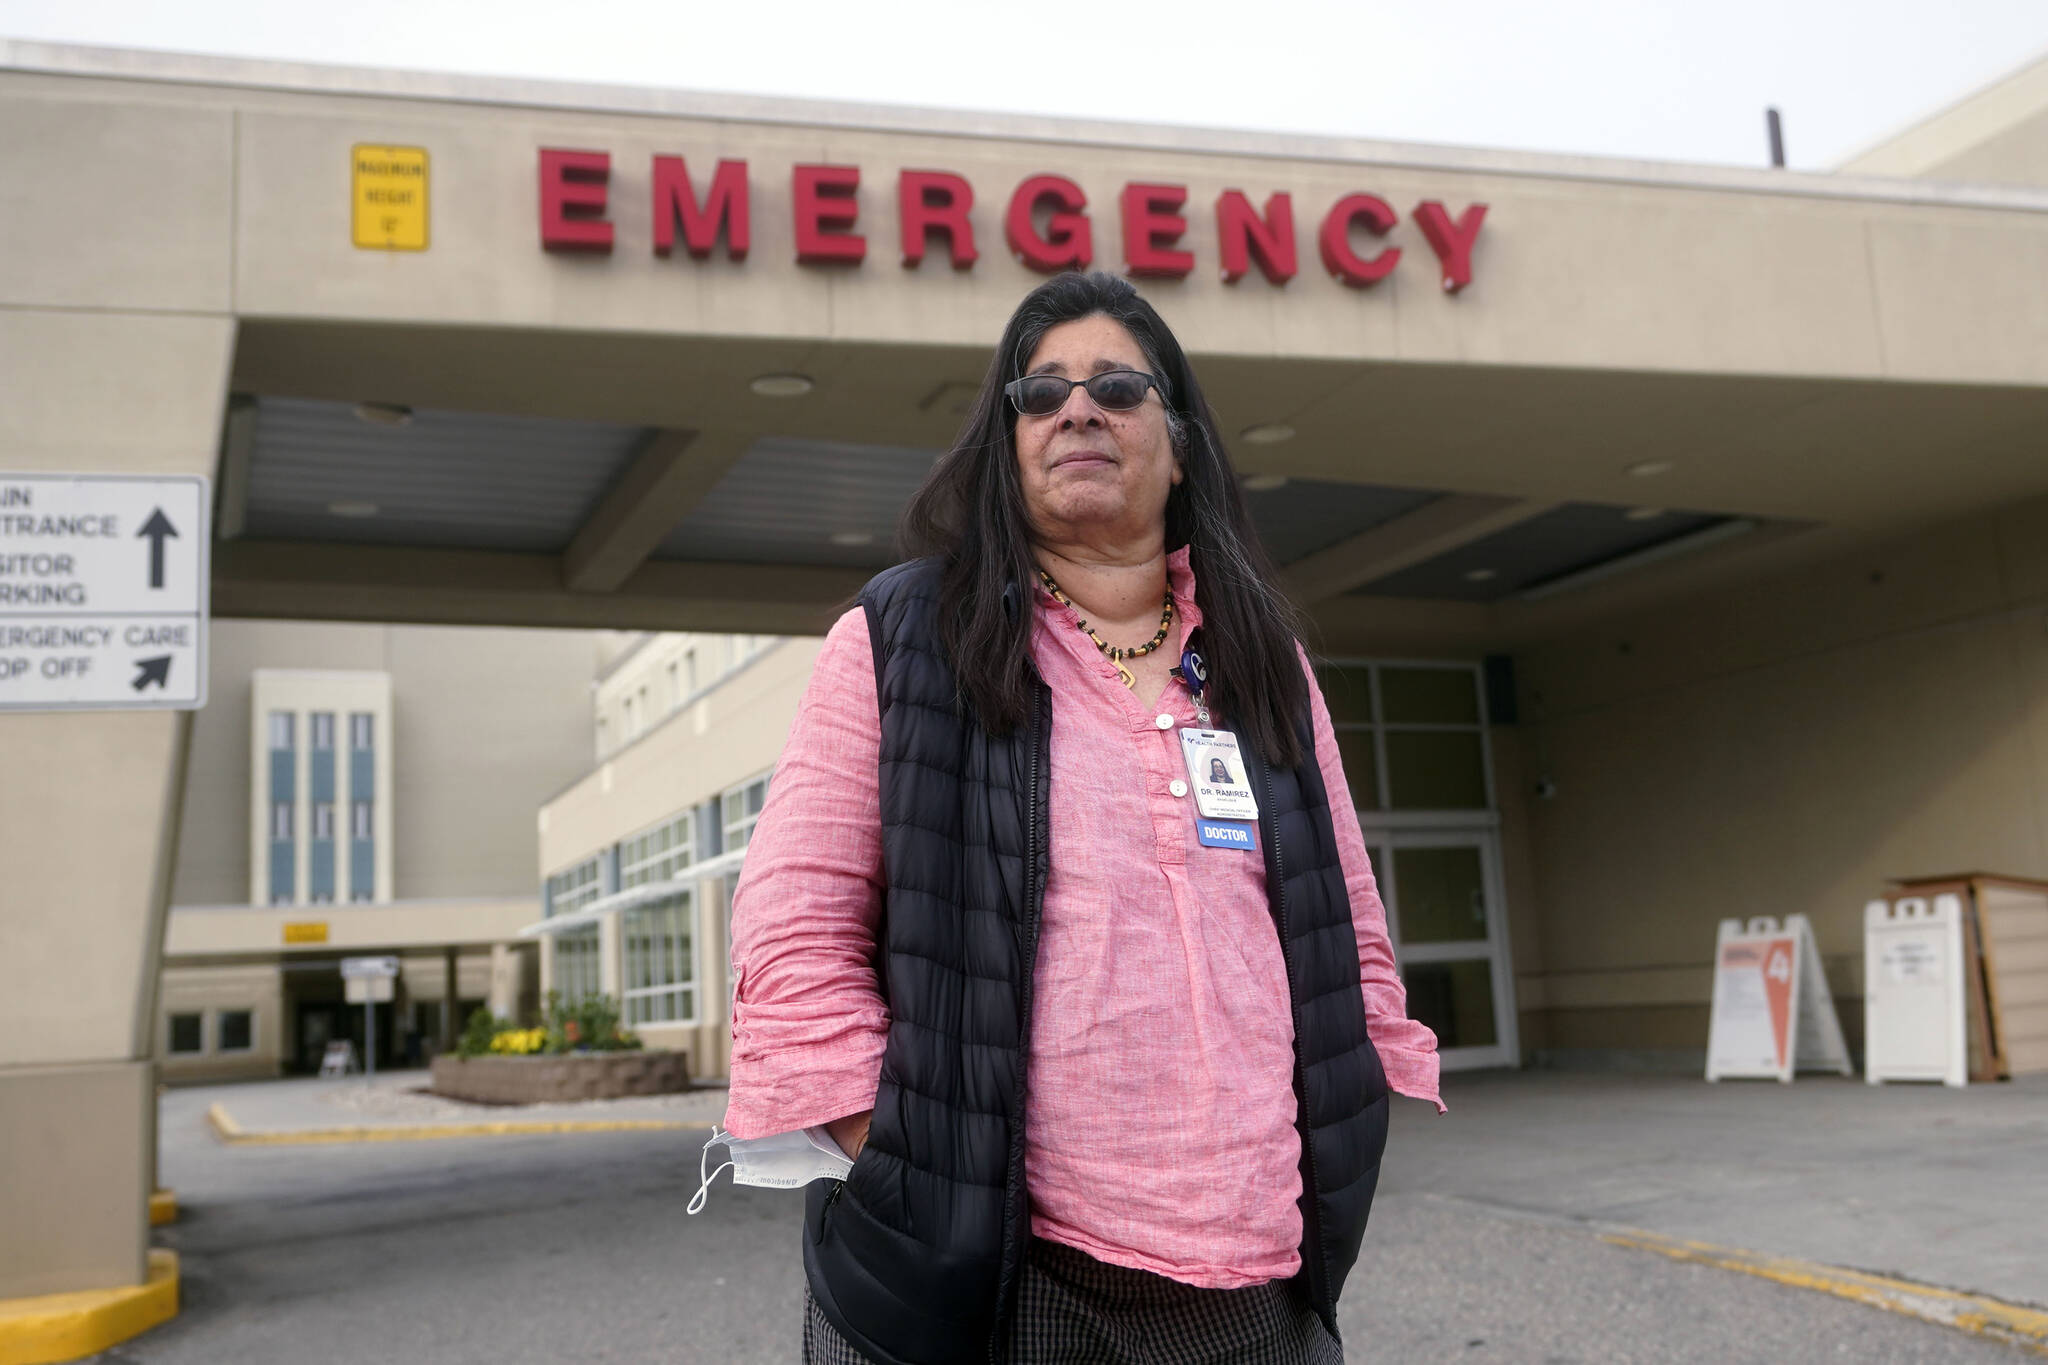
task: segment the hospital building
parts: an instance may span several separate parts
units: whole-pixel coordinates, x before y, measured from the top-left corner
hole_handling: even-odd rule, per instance
[[[54,709],[18,700],[78,657],[21,604],[77,611],[54,555],[1,576],[0,731],[0,1299],[141,1282],[158,1077],[276,1073],[350,1027],[332,998],[345,952],[402,958],[386,1043],[429,1045],[475,1004],[529,1010],[545,991],[611,993],[651,1045],[689,1050],[697,1075],[723,1074],[728,896],[822,631],[893,553],[896,516],[956,431],[1015,302],[1051,272],[1084,266],[1132,275],[1181,338],[1220,416],[1261,534],[1308,619],[1414,1012],[1438,1030],[1448,1066],[1698,1065],[1718,920],[1805,913],[1853,1049],[1860,1041],[1863,903],[1893,879],[1969,871],[2048,878],[2048,61],[2021,69],[1824,174],[314,66],[0,42],[0,511],[48,475],[204,478],[207,704]],[[157,660],[110,640],[99,664],[147,689]]]

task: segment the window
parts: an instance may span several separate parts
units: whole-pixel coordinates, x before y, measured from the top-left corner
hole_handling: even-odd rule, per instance
[[[728,852],[746,847],[765,801],[769,775],[764,775],[724,793],[722,799],[723,848]]]
[[[573,929],[553,936],[554,967],[553,987],[567,1004],[599,993],[601,989],[599,930],[595,924],[584,928]]]
[[[624,1012],[626,1024],[696,1023],[695,978],[696,901],[687,889],[621,915],[621,927],[624,950]]]
[[[681,704],[684,694],[682,690],[679,663],[672,661],[666,667],[668,698],[668,710],[673,711]]]
[[[272,803],[271,835],[272,841],[287,842],[294,838],[294,807],[290,801],[276,801]]]
[[[269,748],[273,751],[288,751],[294,748],[295,715],[288,711],[272,711],[269,715]]]
[[[217,1032],[217,1050],[223,1052],[246,1052],[253,1048],[253,1011],[246,1009],[219,1011],[216,1016]]]
[[[184,1055],[197,1054],[203,1052],[203,1015],[195,1013],[174,1013],[168,1016],[168,1052],[173,1055]]]
[[[1361,811],[1398,812],[1435,811],[1485,811],[1491,809],[1478,670],[1466,664],[1358,664],[1325,666],[1318,677],[1328,703],[1354,807]]]
[[[549,876],[546,886],[546,913],[551,916],[573,913],[598,898],[602,893],[599,858],[594,856],[562,872]]]
[[[625,840],[620,845],[621,889],[658,881],[671,880],[691,863],[693,856],[693,819],[691,811],[686,811]]]
[[[351,843],[349,851],[349,897],[352,902],[371,902],[376,896],[376,845],[374,835],[374,801],[367,799],[351,801]]]
[[[335,836],[335,808],[333,802],[320,802],[314,804],[312,808],[313,821],[312,836],[315,840],[331,841]]]
[[[335,730],[335,717],[333,713],[316,712],[309,715],[309,732],[311,748],[317,751],[330,751],[334,748]]]
[[[350,715],[350,745],[353,750],[360,752],[368,752],[373,748],[374,714],[358,712]]]

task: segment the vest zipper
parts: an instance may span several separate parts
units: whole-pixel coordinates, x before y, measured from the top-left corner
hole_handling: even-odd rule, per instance
[[[1003,1224],[1006,1234],[1014,1222],[1017,1198],[1022,1194],[1025,1129],[1024,1120],[1035,974],[1036,944],[1042,913],[1040,749],[1044,736],[1043,702],[1044,686],[1040,681],[1033,688],[1027,769],[1026,874],[1026,931],[1021,974],[1020,1028],[1013,1086],[1017,1106],[1010,1156],[1011,1176],[1005,1192]],[[1015,1269],[1009,1282],[1003,1285],[988,1349],[989,1365],[1000,1365],[1000,1343],[1016,1276],[1021,1276],[1029,1238],[1028,1226],[1018,1247]]]
[[[1321,1213],[1318,1204],[1321,1186],[1307,1112],[1306,1078],[1302,1055],[1301,991],[1286,901],[1284,861],[1278,834],[1277,808],[1271,766],[1261,755],[1266,800],[1261,820],[1273,867],[1272,897],[1290,989],[1290,1010],[1294,1025],[1294,1076],[1298,1110],[1298,1127],[1310,1186],[1304,1218],[1313,1218],[1315,1226],[1308,1242],[1314,1258],[1309,1270],[1318,1303],[1327,1305],[1334,1321],[1334,1300],[1327,1289],[1328,1266],[1322,1243]]]

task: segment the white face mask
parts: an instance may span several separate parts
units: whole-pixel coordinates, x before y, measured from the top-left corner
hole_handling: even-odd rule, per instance
[[[799,1188],[817,1179],[844,1179],[853,1164],[823,1127],[814,1127],[748,1140],[737,1139],[716,1127],[700,1153],[700,1186],[686,1209],[692,1216],[703,1209],[712,1180],[730,1166],[735,1184],[772,1188]],[[727,1147],[728,1160],[706,1174],[709,1148],[717,1144]]]

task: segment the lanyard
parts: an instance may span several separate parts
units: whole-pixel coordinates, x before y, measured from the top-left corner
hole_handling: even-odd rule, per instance
[[[1202,633],[1199,627],[1190,633],[1182,653],[1180,667],[1175,670],[1188,690],[1195,706],[1199,726],[1204,729],[1212,728],[1210,715],[1206,703],[1206,686],[1209,676],[1208,663],[1202,651]]]

